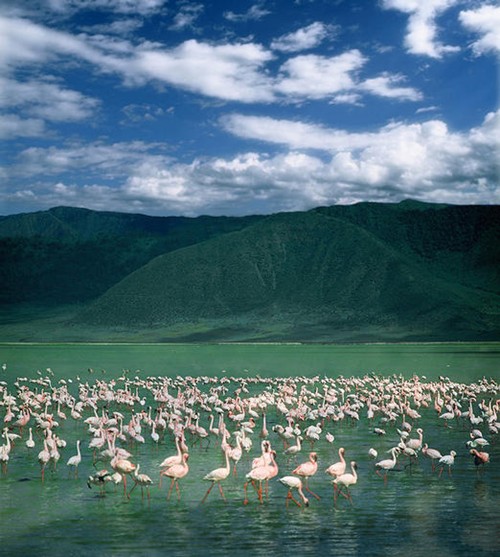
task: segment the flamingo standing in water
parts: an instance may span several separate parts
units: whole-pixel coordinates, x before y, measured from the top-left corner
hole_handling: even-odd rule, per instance
[[[219,489],[220,493],[224,501],[226,501],[222,488],[221,482],[226,479],[229,475],[231,470],[229,458],[229,450],[224,450],[226,466],[224,467],[218,468],[210,472],[204,476],[204,480],[212,482],[205,495],[201,502],[204,503],[213,487],[217,482]]]
[[[151,478],[147,474],[139,473],[140,465],[141,464],[137,464],[132,477],[135,483],[128,495],[129,499],[131,494],[137,485],[141,485],[141,494],[142,500],[144,497],[144,487],[146,487],[148,500],[150,499],[150,486],[153,482]]]
[[[180,500],[180,489],[178,484],[179,480],[186,476],[189,471],[189,467],[187,463],[189,457],[189,453],[183,453],[182,458],[182,464],[175,464],[166,469],[161,471],[159,475],[164,475],[171,478],[171,483],[167,497],[167,500],[169,500],[171,496],[172,491],[175,483],[178,500]]]
[[[337,462],[331,465],[326,469],[326,473],[335,478],[345,473],[346,467],[346,462],[344,456],[345,450],[342,446],[338,451],[340,461]]]
[[[448,466],[448,475],[451,476],[451,468],[454,463],[455,455],[456,457],[456,452],[452,450],[449,455],[445,455],[439,459],[439,463],[441,466],[439,474],[439,478],[441,477],[443,470],[445,466]]]
[[[67,464],[67,466],[73,466],[74,468],[74,475],[76,479],[78,476],[78,467],[81,462],[82,456],[81,458],[80,445],[80,440],[78,440],[76,444],[77,450],[77,454],[73,456],[68,459]]]
[[[301,507],[301,504],[294,498],[291,490],[296,488],[303,502],[304,506],[309,506],[309,500],[305,496],[303,492],[303,486],[302,481],[300,478],[293,476],[284,476],[278,480],[289,489],[286,498],[286,507],[288,507],[288,503],[290,499],[298,506]]]
[[[357,469],[357,465],[355,461],[350,462],[351,473],[345,473],[341,475],[336,477],[333,481],[334,489],[334,503],[336,503],[338,495],[341,494],[352,503],[352,499],[349,488],[357,483],[358,476],[356,471]],[[342,490],[343,486],[345,489],[345,494]]]
[[[483,467],[484,469],[484,465],[489,462],[489,455],[488,453],[483,451],[479,451],[475,449],[471,449],[470,454],[474,456],[474,463],[476,467],[476,468],[479,472],[479,466]]]
[[[375,466],[377,475],[382,476],[380,472],[381,469],[385,471],[384,477],[384,483],[387,483],[387,475],[390,470],[394,469],[396,462],[396,453],[400,451],[397,447],[393,447],[390,452],[393,458],[389,459],[385,459],[376,463]]]
[[[318,500],[321,497],[309,489],[308,485],[308,481],[309,477],[313,476],[317,471],[318,465],[317,461],[318,459],[316,451],[309,453],[309,460],[301,464],[295,468],[292,472],[292,474],[297,475],[305,479],[305,489]]]
[[[248,473],[246,475],[247,480],[244,485],[244,492],[245,496],[244,501],[244,505],[248,504],[247,489],[249,482],[255,487],[256,481],[259,485],[257,491],[259,502],[263,505],[262,488],[262,483],[276,476],[278,472],[278,467],[275,461],[275,451],[270,451],[270,457],[271,459],[270,464],[261,466],[254,468]]]
[[[127,495],[126,486],[126,476],[132,473],[136,469],[136,465],[124,458],[120,458],[119,456],[115,456],[111,461],[110,466],[117,472],[121,474],[124,487],[124,495]]]
[[[429,448],[427,443],[423,445],[422,452],[426,457],[427,457],[431,459],[432,472],[434,472],[435,468],[435,461],[441,459],[443,455],[437,449]]]

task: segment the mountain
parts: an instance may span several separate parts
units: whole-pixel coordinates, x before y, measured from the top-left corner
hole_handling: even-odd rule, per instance
[[[0,304],[31,303],[54,305],[83,302],[96,298],[123,278],[158,255],[242,228],[262,217],[249,217],[239,218],[202,216],[197,218],[171,217],[151,217],[145,215],[94,211],[69,207],[57,207],[46,211],[0,217]]]
[[[82,300],[86,302],[65,321],[65,333],[77,338],[118,335],[120,339],[177,340],[369,341],[388,340],[497,340],[500,329],[500,215],[499,206],[448,206],[409,201],[396,204],[362,203],[350,206],[319,207],[310,211],[240,218],[204,217],[193,219],[105,213],[67,208],[0,218],[0,244],[8,256],[12,274],[24,269],[26,280],[17,286],[13,277],[5,281],[7,270],[0,270],[0,281],[19,293],[25,290],[24,300],[40,302],[40,276],[64,283],[64,293],[52,286],[42,299],[56,306]],[[18,261],[9,250],[9,242],[22,252]]]

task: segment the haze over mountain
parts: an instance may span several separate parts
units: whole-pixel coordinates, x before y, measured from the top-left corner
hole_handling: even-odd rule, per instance
[[[408,201],[397,204],[361,203],[357,205],[322,207],[310,211],[238,218],[213,217],[185,218],[153,217],[65,208],[0,218],[2,304],[11,308],[49,304],[54,308],[79,302],[78,308],[66,320],[66,334],[74,338],[118,337],[122,339],[179,340],[367,341],[398,340],[495,340],[500,329],[500,207],[434,205]]]

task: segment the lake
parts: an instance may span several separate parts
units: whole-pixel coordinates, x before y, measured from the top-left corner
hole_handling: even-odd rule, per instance
[[[123,486],[106,485],[106,496],[100,496],[98,487],[87,488],[87,476],[94,473],[88,428],[82,419],[93,414],[89,409],[80,421],[69,418],[59,421],[58,435],[67,442],[55,471],[47,467],[43,484],[37,456],[44,442],[37,431],[34,450],[25,447],[26,430],[11,451],[7,472],[0,477],[0,555],[68,555],[72,556],[201,555],[225,556],[240,555],[410,555],[495,555],[498,551],[500,484],[500,452],[498,438],[481,424],[491,461],[482,472],[477,469],[466,445],[472,424],[462,418],[446,427],[432,406],[419,408],[420,416],[409,435],[414,438],[418,427],[423,429],[424,441],[447,455],[452,449],[458,453],[450,477],[445,469],[441,477],[431,471],[431,462],[420,453],[414,465],[399,457],[396,469],[388,474],[387,483],[375,473],[374,462],[367,453],[371,446],[378,450],[378,460],[390,458],[386,451],[400,440],[395,425],[369,421],[363,407],[358,421],[325,419],[322,436],[314,446],[320,467],[309,483],[322,499],[310,498],[309,508],[285,507],[286,488],[275,479],[270,481],[268,496],[261,506],[251,489],[249,505],[243,505],[243,486],[253,458],[261,454],[258,433],[252,434],[253,446],[239,461],[236,476],[230,475],[223,484],[227,502],[222,501],[216,486],[204,504],[200,503],[209,485],[201,479],[207,472],[224,464],[221,450],[214,437],[207,448],[190,447],[189,474],[180,482],[181,498],[167,500],[168,480],[159,489],[159,462],[176,451],[172,435],[165,434],[157,445],[151,440],[149,428],[143,423],[144,443],[128,443],[132,461],[154,480],[150,500],[136,488],[129,499],[123,496]],[[325,383],[338,388],[349,377],[391,378],[396,385],[417,375],[423,384],[444,377],[443,384],[458,392],[454,382],[484,386],[473,405],[477,415],[481,399],[500,399],[498,388],[500,343],[460,344],[281,345],[237,344],[208,345],[104,344],[0,344],[1,379],[9,392],[16,393],[13,383],[19,377],[43,382],[46,376],[54,389],[67,382],[68,391],[77,398],[79,383],[92,387],[98,381],[116,381],[116,389],[127,380],[138,397],[135,413],[157,405],[143,383],[148,377],[186,378],[215,377],[227,386],[230,397],[242,386],[254,394],[274,390],[276,377],[299,376],[307,389],[321,391]],[[346,459],[358,462],[358,483],[351,489],[353,504],[341,497],[334,506],[332,482],[323,470],[338,459],[338,448],[346,447]],[[269,439],[277,452],[278,477],[289,475],[297,464],[306,460],[311,447],[306,441],[296,461],[283,455],[283,443],[271,427],[285,420],[274,408],[267,413]],[[82,460],[77,478],[70,476],[66,462],[74,454],[77,438],[82,440]],[[133,409],[115,403],[108,409],[123,412],[128,423]],[[49,384],[20,381],[38,393]],[[200,411],[200,424],[208,429],[208,412]],[[213,384],[207,380],[196,383],[203,392]],[[319,420],[306,418],[301,424],[303,429]],[[376,426],[385,427],[386,435],[373,434]],[[332,444],[325,440],[327,430],[336,437]],[[0,419],[4,419],[7,409],[4,403],[0,408]],[[263,383],[248,381],[259,375]]]

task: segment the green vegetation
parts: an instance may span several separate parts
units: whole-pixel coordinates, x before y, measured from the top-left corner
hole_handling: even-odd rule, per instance
[[[351,206],[321,207],[312,211],[240,218],[202,217],[196,219],[149,217],[66,208],[0,219],[0,246],[3,264],[0,273],[4,311],[19,316],[0,326],[1,339],[41,338],[40,326],[50,315],[51,331],[44,330],[44,340],[95,340],[99,339],[169,341],[318,341],[497,340],[500,327],[500,214],[498,206],[446,206],[409,201],[397,204],[363,203]]]

